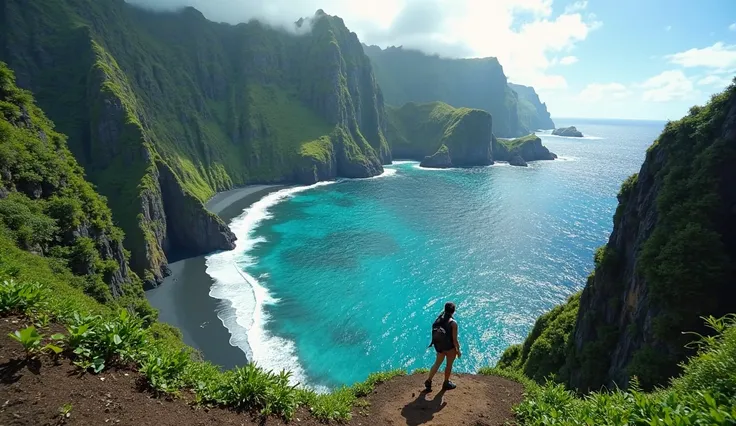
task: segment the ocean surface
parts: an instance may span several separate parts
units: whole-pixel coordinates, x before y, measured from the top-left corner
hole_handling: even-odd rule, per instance
[[[322,390],[366,379],[368,373],[388,369],[429,367],[434,359],[433,349],[427,349],[432,321],[448,300],[456,303],[463,357],[455,363],[457,371],[470,372],[494,364],[507,346],[524,340],[538,316],[582,288],[592,268],[594,249],[608,241],[619,186],[626,177],[639,170],[646,150],[664,127],[664,122],[581,120],[557,120],[558,127],[574,124],[587,136],[583,139],[558,137],[539,132],[544,144],[561,158],[555,161],[532,162],[527,169],[504,164],[468,169],[432,170],[419,168],[416,162],[396,162],[380,177],[290,188],[265,196],[230,224],[239,239],[235,250],[208,256],[207,273],[216,279],[209,296],[230,302],[217,314],[231,333],[231,343],[241,348],[251,360],[268,369],[293,371],[293,380]]]

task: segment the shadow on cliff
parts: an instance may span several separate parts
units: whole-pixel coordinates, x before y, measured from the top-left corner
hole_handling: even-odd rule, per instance
[[[421,392],[417,398],[403,407],[401,414],[406,420],[406,424],[409,426],[416,426],[427,423],[433,419],[435,414],[442,410],[448,404],[442,400],[446,390],[442,390],[435,395],[433,399],[427,399],[428,392],[426,390]]]

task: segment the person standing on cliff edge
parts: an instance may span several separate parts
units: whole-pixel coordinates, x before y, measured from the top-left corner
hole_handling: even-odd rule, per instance
[[[436,359],[429,373],[428,379],[425,382],[426,391],[432,391],[432,379],[445,359],[447,360],[444,375],[444,380],[442,388],[445,390],[451,390],[457,387],[450,379],[453,364],[456,357],[460,358],[462,354],[458,340],[458,325],[453,317],[456,308],[455,304],[451,302],[446,302],[443,313],[439,315],[432,325],[432,341],[429,346],[434,346],[436,353]]]

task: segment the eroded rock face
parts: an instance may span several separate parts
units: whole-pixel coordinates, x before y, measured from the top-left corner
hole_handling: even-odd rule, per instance
[[[569,126],[571,127],[560,128],[553,130],[552,134],[555,135],[559,136],[572,137],[583,137],[583,134],[579,131],[577,130],[575,126]]]
[[[515,166],[527,167],[528,165],[526,161],[517,153],[511,156],[508,161],[510,165]]]
[[[449,168],[453,167],[452,160],[449,151],[446,146],[443,145],[436,153],[431,156],[427,156],[420,164],[421,167],[432,168]]]
[[[209,212],[199,200],[182,188],[176,177],[167,165],[157,161],[157,166],[160,175],[159,179],[166,217],[166,235],[164,247],[168,252],[182,252],[187,255],[201,255],[220,250],[232,250],[235,246],[235,236],[219,217]]]
[[[497,161],[508,161],[510,165],[519,166],[527,166],[529,161],[552,160],[556,159],[557,155],[549,151],[542,143],[540,138],[532,134],[525,137],[503,142],[494,137],[492,141],[493,151],[493,159]]]

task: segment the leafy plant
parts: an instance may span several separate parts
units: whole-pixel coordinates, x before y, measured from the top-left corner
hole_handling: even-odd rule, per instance
[[[9,333],[9,337],[18,342],[22,345],[26,352],[27,357],[31,357],[42,351],[49,351],[58,354],[62,352],[62,348],[53,344],[48,344],[42,347],[41,346],[43,335],[38,333],[34,326],[29,326],[22,330],[17,330],[13,333]]]
[[[44,306],[47,295],[44,288],[39,283],[25,282],[18,282],[11,279],[4,281],[0,286],[0,313],[30,313],[36,311]]]
[[[155,350],[147,354],[141,363],[140,371],[154,390],[162,392],[173,393],[177,392],[183,383],[183,374],[190,360],[188,352],[183,351],[175,352]]]
[[[60,420],[63,423],[71,416],[71,412],[73,408],[73,406],[71,403],[67,403],[65,404],[59,408],[59,412]]]

